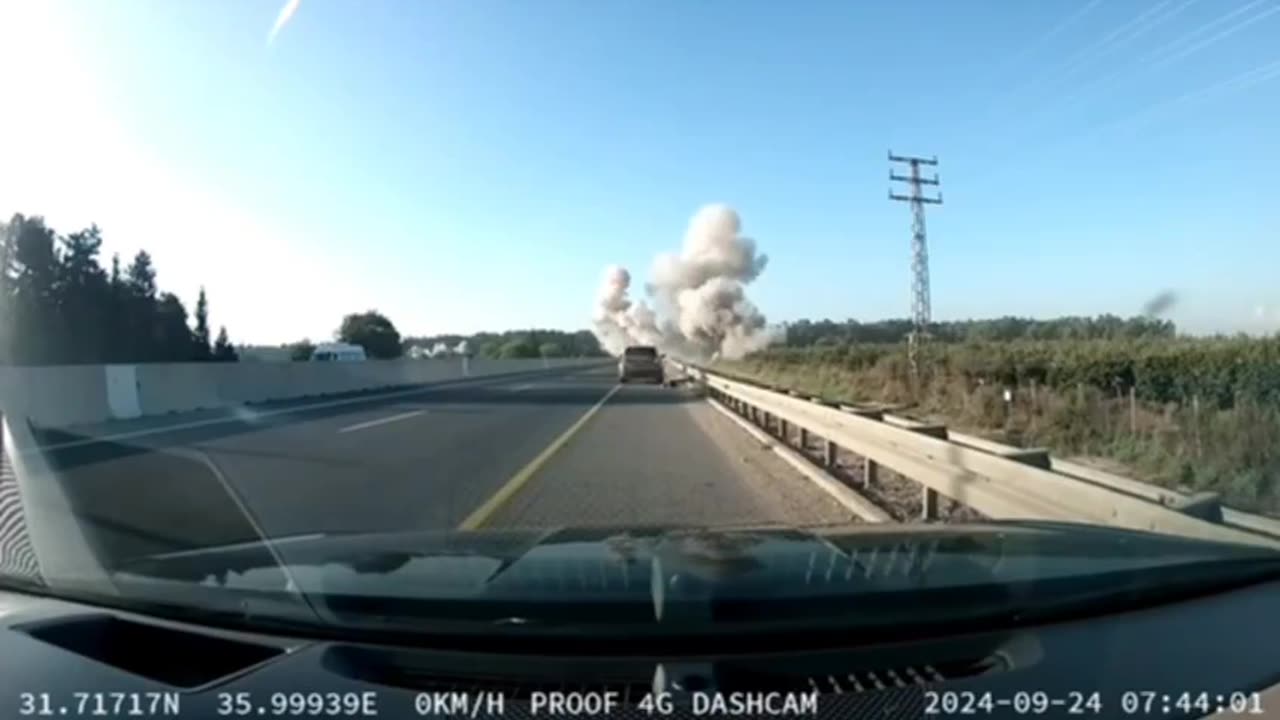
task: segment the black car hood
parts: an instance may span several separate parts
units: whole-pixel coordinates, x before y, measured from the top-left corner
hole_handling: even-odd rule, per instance
[[[155,594],[159,587],[212,599],[224,595],[242,607],[245,599],[299,599],[296,609],[340,625],[375,618],[450,620],[489,623],[649,623],[676,620],[724,622],[763,611],[798,613],[866,606],[881,599],[924,598],[936,604],[938,593],[974,590],[975,602],[998,603],[1057,580],[1192,563],[1258,557],[1258,549],[1092,526],[1039,522],[998,522],[975,525],[861,525],[800,529],[713,530],[681,528],[576,529],[315,535],[156,556],[135,562],[115,573],[121,591]]]

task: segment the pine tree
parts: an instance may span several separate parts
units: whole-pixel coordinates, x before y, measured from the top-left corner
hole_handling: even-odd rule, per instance
[[[144,250],[139,250],[126,272],[127,278],[126,283],[131,293],[140,298],[155,299],[157,291],[156,280],[156,275],[150,255]]]
[[[102,242],[100,230],[95,226],[60,238],[62,249],[56,293],[59,312],[65,332],[59,349],[60,361],[74,363],[103,362],[107,360],[109,297],[108,276],[97,261]]]
[[[210,336],[208,322],[208,307],[205,289],[201,286],[195,312],[195,327],[193,333],[193,347],[192,360],[204,362],[212,359],[212,353],[210,345]]]
[[[220,327],[213,349],[213,360],[220,362],[234,362],[238,361],[238,356],[234,348],[229,341],[225,327]]]
[[[129,339],[127,317],[126,291],[118,252],[113,254],[108,279],[106,323],[104,323],[106,349],[104,360],[109,363],[125,362],[128,358],[129,350]]]
[[[154,362],[161,354],[159,344],[156,274],[149,254],[143,249],[137,253],[125,273],[123,308],[123,336],[121,340],[127,349],[127,362]]]
[[[46,227],[42,218],[15,216],[14,228],[9,229],[13,236],[14,289],[12,350],[15,362],[29,364],[51,364],[58,361],[58,352],[64,332],[59,318],[55,291],[59,272],[59,266],[53,231]]]

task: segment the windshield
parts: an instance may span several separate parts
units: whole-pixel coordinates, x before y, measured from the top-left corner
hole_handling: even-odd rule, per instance
[[[1273,165],[1280,14],[1255,2],[932,4],[923,26],[913,4],[818,2],[799,13],[785,3],[245,2],[49,1],[0,5],[6,108],[0,137],[0,588],[159,612],[369,628],[483,619],[496,634],[519,624],[656,622],[720,627],[747,605],[810,622],[898,624],[939,615],[952,589],[966,617],[1027,617],[1060,601],[1190,583],[1217,588],[1225,573],[1280,557],[1280,215],[1247,188],[1266,188]]]

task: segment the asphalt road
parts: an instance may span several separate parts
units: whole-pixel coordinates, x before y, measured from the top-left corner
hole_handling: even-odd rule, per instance
[[[708,405],[690,386],[617,385],[611,366],[423,388],[317,407],[250,409],[210,416],[177,416],[66,433],[42,433],[40,437],[77,514],[90,519],[103,562],[110,566],[139,555],[256,539],[261,532],[273,537],[305,533],[575,526],[825,524],[848,521],[851,514]]]

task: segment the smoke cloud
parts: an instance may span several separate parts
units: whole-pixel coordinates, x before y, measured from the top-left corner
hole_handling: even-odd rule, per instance
[[[746,296],[746,287],[764,271],[768,257],[758,252],[755,241],[741,234],[741,220],[734,210],[721,204],[703,207],[691,218],[680,253],[661,253],[655,260],[645,294],[651,302],[630,300],[631,275],[625,268],[614,266],[606,268],[597,297],[594,316],[595,332],[603,347],[612,354],[620,354],[627,345],[653,345],[670,354],[694,360],[735,359],[778,340],[779,332],[767,325],[765,317]]]
[[[1178,298],[1177,294],[1169,289],[1158,294],[1143,305],[1143,314],[1152,317],[1159,317],[1165,314],[1177,304]]]

